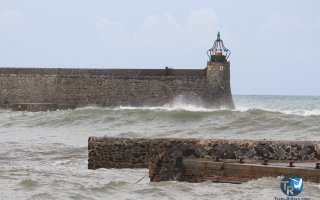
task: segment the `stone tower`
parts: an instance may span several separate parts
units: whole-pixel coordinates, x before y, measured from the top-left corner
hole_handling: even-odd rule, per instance
[[[207,74],[207,78],[209,90],[208,98],[211,99],[211,102],[214,102],[214,106],[219,107],[224,107],[234,109],[234,105],[231,91],[230,80],[230,63],[228,60],[231,52],[224,46],[223,42],[220,38],[220,32],[218,32],[216,41],[214,43],[213,47],[208,50],[207,52],[209,59],[206,70]]]

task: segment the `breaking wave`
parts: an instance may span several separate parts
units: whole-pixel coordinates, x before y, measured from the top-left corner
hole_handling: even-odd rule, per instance
[[[253,113],[255,112],[259,113],[268,112],[285,114],[289,115],[308,116],[313,116],[320,115],[320,97],[303,97],[298,98],[294,96],[234,96],[236,108],[235,109],[219,108],[210,108],[206,107],[200,102],[196,101],[190,102],[186,100],[182,97],[177,98],[171,102],[162,106],[148,106],[142,107],[126,106],[122,106],[110,108],[106,108],[97,106],[91,106],[80,108],[75,109],[77,110],[90,111],[101,111],[105,110],[114,111],[147,111],[172,112],[177,111],[200,112],[211,112],[211,113],[224,111],[229,112],[249,112]]]

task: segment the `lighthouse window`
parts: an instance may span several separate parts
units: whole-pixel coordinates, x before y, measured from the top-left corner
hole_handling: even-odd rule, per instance
[[[220,71],[221,71],[225,68],[223,66],[220,66]]]

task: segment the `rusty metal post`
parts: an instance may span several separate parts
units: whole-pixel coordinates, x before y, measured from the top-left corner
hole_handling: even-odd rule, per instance
[[[294,167],[296,166],[292,164],[295,162],[291,161],[289,162],[289,166],[286,167]]]
[[[264,159],[262,165],[270,165],[268,163],[268,159]]]

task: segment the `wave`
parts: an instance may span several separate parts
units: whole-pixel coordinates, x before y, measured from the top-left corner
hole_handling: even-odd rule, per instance
[[[216,113],[227,112],[225,113],[234,112],[244,112],[257,113],[266,112],[279,113],[288,115],[309,116],[316,115],[320,115],[320,98],[310,97],[306,97],[276,96],[235,96],[234,99],[236,108],[232,110],[225,108],[214,108],[206,107],[201,100],[189,99],[183,96],[179,96],[170,102],[162,106],[144,106],[140,107],[130,106],[122,106],[111,108],[106,108],[91,106],[84,108],[79,109],[105,109],[115,111],[138,111],[136,112],[144,111],[167,112],[179,112],[183,111],[188,112]]]
[[[110,108],[93,106],[78,108],[75,110],[84,111],[97,111],[97,112],[105,110],[106,111],[145,111],[166,112],[170,112],[181,111],[190,112],[211,113],[219,113],[223,112],[228,113],[233,112],[237,112],[262,113],[277,113],[289,115],[306,116],[320,116],[320,109],[311,110],[303,109],[286,110],[284,109],[271,109],[263,107],[250,107],[238,106],[234,109],[220,108],[208,108],[190,104],[180,105],[169,106],[167,105],[155,107],[149,106],[144,107],[126,106],[122,106]]]
[[[59,141],[67,145],[80,144],[82,147],[86,145],[86,139],[82,139],[89,135],[100,136],[107,135],[113,137],[188,137],[248,139],[269,139],[312,140],[319,140],[319,135],[320,127],[319,123],[320,117],[320,108],[318,102],[309,101],[304,99],[297,102],[287,100],[279,103],[273,99],[262,99],[236,100],[236,110],[224,109],[207,108],[201,105],[201,104],[177,101],[163,106],[151,107],[139,107],[129,106],[107,107],[91,106],[79,108],[72,110],[64,110],[49,112],[16,112],[8,111],[0,112],[0,132],[6,133],[2,141],[16,141],[13,136],[22,136],[22,132],[28,134],[28,138],[40,138],[45,141]],[[74,156],[74,154],[65,152],[66,158]],[[47,153],[55,154],[55,151]]]
[[[193,101],[182,96],[177,97],[172,101],[162,106],[143,106],[139,107],[133,106],[103,107],[94,105],[78,108],[74,110],[61,110],[49,112],[37,112],[39,113],[24,112],[14,113],[7,110],[1,110],[0,115],[4,114],[8,115],[8,121],[12,120],[16,123],[24,123],[25,118],[21,121],[17,121],[19,118],[24,116],[37,117],[38,123],[45,122],[47,118],[51,118],[60,117],[61,114],[65,114],[70,117],[84,118],[97,115],[98,114],[104,114],[107,112],[115,112],[119,111],[130,112],[144,113],[149,112],[176,112],[212,113],[217,114],[235,112],[264,113],[262,112],[277,113],[288,115],[307,116],[320,116],[320,97],[288,96],[242,96],[234,96],[234,100],[236,108],[232,110],[225,108],[211,108],[205,107],[203,103],[199,100],[193,100]]]
[[[291,110],[275,109],[270,109],[263,107],[246,107],[240,106],[236,108],[235,111],[246,112],[255,112],[253,111],[262,112],[268,112],[279,113],[289,115],[307,116],[319,116],[320,114],[320,109],[311,110],[295,109]]]

